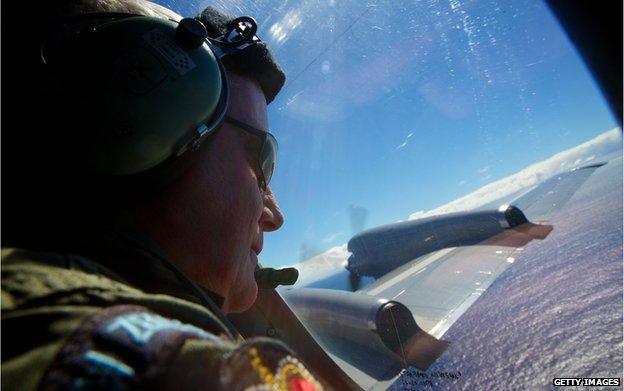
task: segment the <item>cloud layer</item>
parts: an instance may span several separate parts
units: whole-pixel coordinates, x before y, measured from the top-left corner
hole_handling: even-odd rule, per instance
[[[488,184],[473,192],[451,202],[429,211],[418,211],[411,214],[408,220],[413,220],[439,214],[470,210],[533,186],[550,177],[560,173],[591,162],[600,157],[622,148],[622,137],[619,127],[601,134],[593,139],[570,149],[560,152],[545,160],[531,165],[512,175]]]
[[[618,127],[602,134],[587,142],[556,154],[545,160],[531,165],[512,175],[488,184],[473,192],[432,210],[414,212],[409,216],[409,220],[414,220],[440,214],[470,210],[507,196],[520,192],[524,189],[528,189],[555,175],[592,162],[597,162],[605,156],[622,150],[622,136]],[[335,265],[346,261],[349,255],[346,243],[332,248],[298,265],[302,276],[307,276],[313,272],[316,278],[320,275],[335,273]],[[301,281],[308,281],[304,277]]]

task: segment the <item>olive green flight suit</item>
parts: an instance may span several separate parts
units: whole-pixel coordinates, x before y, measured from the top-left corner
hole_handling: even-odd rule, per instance
[[[244,341],[218,311],[219,297],[193,284],[170,264],[163,253],[147,238],[136,232],[113,232],[97,233],[97,240],[78,240],[71,251],[40,252],[20,249],[3,249],[2,254],[2,386],[3,390],[66,389],[76,390],[107,389],[228,389],[320,390],[321,386],[286,346],[274,340],[263,338]]]

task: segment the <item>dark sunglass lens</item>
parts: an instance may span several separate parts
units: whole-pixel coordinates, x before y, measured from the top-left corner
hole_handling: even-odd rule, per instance
[[[277,151],[277,142],[273,136],[269,133],[264,143],[261,153],[261,165],[263,174],[265,178],[266,183],[269,183],[274,171],[276,159]]]

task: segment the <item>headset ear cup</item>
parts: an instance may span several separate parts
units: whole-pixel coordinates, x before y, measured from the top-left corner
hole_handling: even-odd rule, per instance
[[[51,74],[44,83],[49,94],[62,96],[63,105],[58,109],[71,134],[70,152],[76,159],[76,165],[86,173],[101,176],[116,176],[133,175],[152,169],[178,153],[180,143],[192,138],[203,123],[210,123],[222,115],[219,105],[224,88],[222,68],[207,42],[193,48],[179,46],[176,40],[176,23],[156,18],[131,16],[120,20],[110,21],[84,32],[69,34],[62,31],[44,44],[42,57]]]
[[[190,150],[179,157],[173,158],[143,173],[127,176],[111,178],[107,178],[105,182],[99,181],[91,187],[93,194],[105,195],[110,202],[121,204],[135,201],[139,201],[172,185],[194,165],[199,163],[202,155],[208,153],[212,139],[216,136],[217,130],[206,137],[206,139],[196,149]]]
[[[53,183],[61,183],[69,189],[75,187],[76,203],[95,195],[117,201],[144,196],[175,181],[195,160],[199,152],[196,144],[206,144],[221,123],[227,107],[229,90],[225,70],[206,42],[193,49],[176,43],[176,22],[134,15],[113,16],[99,15],[100,24],[80,20],[80,28],[73,27],[73,21],[59,28],[41,44],[38,78],[38,108],[45,125],[40,127],[48,141],[40,146],[50,162],[48,178]],[[208,135],[195,140],[199,129],[206,129]]]

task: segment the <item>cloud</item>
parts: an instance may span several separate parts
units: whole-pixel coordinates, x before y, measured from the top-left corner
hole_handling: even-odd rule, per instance
[[[346,243],[342,245],[333,247],[326,251],[311,258],[303,258],[299,264],[295,265],[299,271],[300,278],[294,287],[304,285],[310,279],[316,280],[323,278],[323,275],[330,275],[335,273],[336,269],[336,265],[345,265],[350,254]]]
[[[423,217],[425,217],[426,212],[422,210],[415,212],[410,215],[410,219],[415,219]]]
[[[411,214],[408,220],[413,220],[439,214],[470,210],[528,187],[537,185],[541,181],[559,173],[570,170],[575,167],[574,163],[579,159],[585,163],[596,158],[622,149],[622,136],[618,127],[602,134],[587,142],[556,154],[545,160],[531,165],[512,175],[486,185],[471,193],[439,207],[429,211],[420,210]],[[297,266],[300,270],[300,276],[306,276],[313,271],[315,276],[322,272],[335,273],[335,265],[339,262],[345,263],[350,254],[346,244],[334,247]],[[296,283],[297,285],[304,284],[305,278]]]
[[[489,171],[490,170],[490,166],[489,165],[482,168],[478,169],[478,173],[481,174],[483,174]]]
[[[315,256],[316,255],[317,255],[322,252],[321,251],[316,245],[305,242],[303,242],[300,247],[298,255],[300,260],[305,260]]]
[[[462,181],[458,182],[458,186],[462,186],[468,183],[467,182],[466,180],[460,180]]]
[[[574,168],[580,164],[589,162],[598,156],[602,156],[622,148],[622,140],[620,128],[614,128],[582,144],[556,154],[546,160],[533,164],[510,176],[490,183],[471,193],[427,212],[419,211],[412,213],[409,217],[409,221],[439,214],[470,210],[516,192],[522,189],[537,185],[541,181],[557,174]]]

